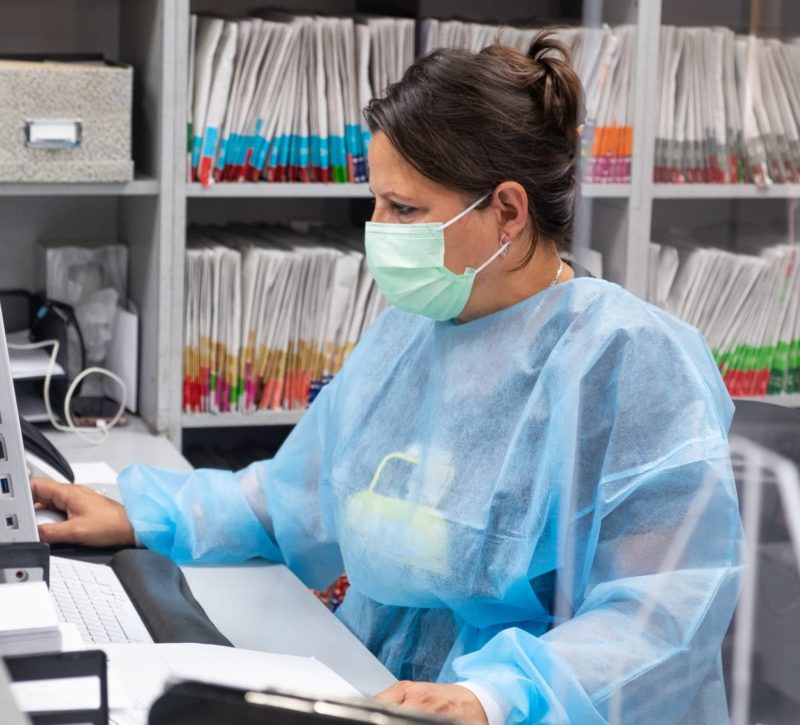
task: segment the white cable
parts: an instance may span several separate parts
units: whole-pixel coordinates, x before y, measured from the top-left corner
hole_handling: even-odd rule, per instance
[[[66,432],[71,432],[91,444],[100,445],[107,439],[109,430],[119,423],[124,413],[127,395],[127,387],[122,379],[111,371],[98,367],[87,368],[77,375],[68,388],[64,403],[64,418],[67,423],[66,427],[59,422],[52,410],[50,399],[50,384],[60,345],[57,340],[46,340],[37,342],[24,344],[8,343],[9,349],[28,350],[53,346],[45,378],[43,396],[46,409],[50,422],[55,429]],[[75,425],[70,410],[70,404],[73,396],[80,382],[90,374],[102,374],[115,381],[121,388],[120,406],[115,416],[109,422],[98,420],[95,427],[79,427]]]

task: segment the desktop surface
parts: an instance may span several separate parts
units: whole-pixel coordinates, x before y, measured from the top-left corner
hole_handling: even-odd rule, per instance
[[[240,566],[211,567],[207,566],[181,566],[194,596],[217,627],[235,646],[261,651],[315,657],[366,695],[373,695],[397,681],[383,665],[285,566],[256,561]],[[70,463],[104,461],[118,472],[135,463],[179,470],[191,470],[191,466],[167,438],[153,436],[139,419],[131,418],[129,426],[113,429],[103,445],[91,445],[68,433],[50,431],[45,433]],[[52,553],[98,562],[107,562],[116,550],[96,550],[79,547],[56,547]],[[110,497],[119,500],[119,493],[114,485],[94,486]]]
[[[99,445],[89,444],[71,433],[44,429],[45,435],[61,452],[68,461],[75,463],[102,461],[106,463],[118,473],[128,466],[138,463],[176,470],[191,470],[192,466],[166,437],[151,435],[142,420],[130,415],[128,425],[112,429],[106,441]]]
[[[237,647],[275,653],[314,657],[329,667],[365,695],[374,695],[395,683],[396,679],[383,665],[300,581],[286,566],[255,562],[241,566],[210,567],[182,566],[182,570],[195,597],[217,628]],[[237,592],[237,597],[231,597],[230,592]]]

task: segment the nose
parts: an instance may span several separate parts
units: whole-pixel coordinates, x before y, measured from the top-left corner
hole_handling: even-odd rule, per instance
[[[389,210],[388,209],[388,204],[379,200],[376,197],[373,201],[373,212],[370,221],[380,223],[390,221],[388,217]]]

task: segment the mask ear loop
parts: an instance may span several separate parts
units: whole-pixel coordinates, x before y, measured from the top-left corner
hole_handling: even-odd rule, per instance
[[[503,242],[500,248],[475,271],[476,275],[489,265],[496,259],[507,254],[513,241],[505,234],[501,238],[501,242]]]
[[[492,192],[489,192],[477,200],[450,220],[442,224],[441,229],[443,230],[453,224],[473,210],[486,199],[491,196]]]

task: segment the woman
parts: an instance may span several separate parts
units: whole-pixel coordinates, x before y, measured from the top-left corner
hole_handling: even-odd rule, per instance
[[[420,60],[365,111],[373,134],[369,157],[376,212],[366,230],[367,263],[392,307],[374,324],[334,381],[324,389],[273,460],[254,464],[238,474],[210,471],[174,474],[135,466],[119,478],[127,511],[79,487],[35,482],[38,501],[68,511],[68,522],[40,527],[43,540],[104,544],[140,542],[180,561],[233,562],[256,556],[284,562],[309,586],[323,588],[345,570],[352,585],[337,615],[402,682],[381,694],[383,700],[477,722],[722,722],[727,716],[718,650],[736,601],[739,520],[725,438],[733,407],[700,333],[608,283],[582,276],[559,258],[573,221],[580,84],[562,45],[547,33],[536,36],[528,54],[495,45],[479,53],[444,49]]]

